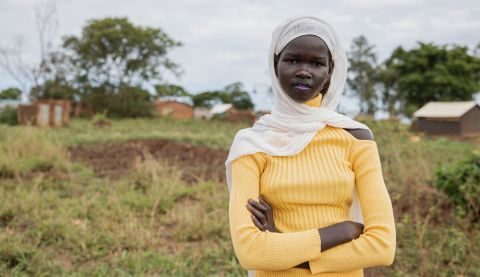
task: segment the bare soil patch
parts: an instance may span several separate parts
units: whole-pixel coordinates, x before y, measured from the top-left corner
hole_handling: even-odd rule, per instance
[[[225,170],[224,163],[228,155],[226,151],[210,149],[206,147],[196,146],[186,143],[181,143],[164,140],[136,140],[124,142],[115,142],[96,144],[88,144],[71,147],[69,149],[71,159],[85,164],[91,167],[99,176],[117,179],[124,176],[136,168],[134,167],[148,155],[154,158],[166,161],[168,164],[177,166],[182,170],[185,181],[191,183],[201,180],[212,180],[221,182],[225,182]]]

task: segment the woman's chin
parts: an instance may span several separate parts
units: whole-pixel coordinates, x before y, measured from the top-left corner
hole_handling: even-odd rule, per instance
[[[303,103],[310,100],[314,98],[315,96],[314,94],[310,92],[311,93],[293,93],[289,95],[291,99],[298,103]]]
[[[285,90],[291,99],[292,99],[296,102],[301,103],[308,101],[314,98],[318,95],[318,89],[316,94],[314,88],[303,89],[299,89],[294,86],[290,86],[292,87],[288,87],[288,92]]]

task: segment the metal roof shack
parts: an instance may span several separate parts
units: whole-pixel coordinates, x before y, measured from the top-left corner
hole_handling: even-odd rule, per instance
[[[456,136],[465,137],[474,136],[480,134],[480,106],[474,101],[464,101],[462,102],[430,102],[418,110],[414,114],[414,121],[412,127],[413,131],[419,131],[424,132],[429,135],[435,135]]]

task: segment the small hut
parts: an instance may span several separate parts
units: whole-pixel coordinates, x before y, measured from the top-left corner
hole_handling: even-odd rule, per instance
[[[159,100],[155,102],[155,108],[158,114],[162,116],[171,116],[172,118],[179,119],[188,119],[193,118],[193,107],[185,103],[170,100],[164,101]]]
[[[33,104],[25,105],[19,105],[17,112],[18,120],[19,124],[24,125],[36,125],[42,127],[60,127],[68,124],[70,119],[71,105],[70,101],[66,100],[43,99],[41,100],[35,100]]]
[[[474,136],[480,134],[480,106],[474,101],[465,101],[463,102],[430,102],[425,105],[414,113],[414,121],[412,127],[413,131],[419,131],[424,132],[429,135],[435,135],[458,136],[463,137]]]

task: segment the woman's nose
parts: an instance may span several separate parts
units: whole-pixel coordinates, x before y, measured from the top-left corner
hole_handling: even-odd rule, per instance
[[[302,68],[301,70],[300,68],[300,70],[296,72],[295,76],[299,78],[306,79],[311,78],[312,76],[308,71]]]

